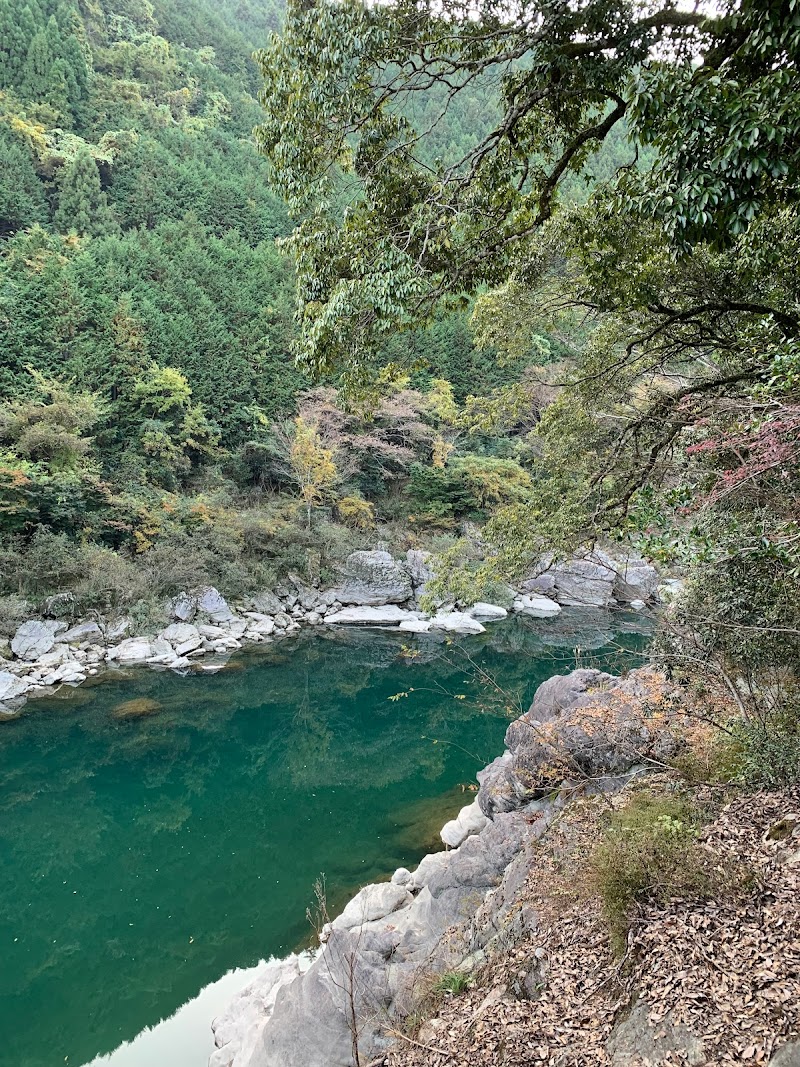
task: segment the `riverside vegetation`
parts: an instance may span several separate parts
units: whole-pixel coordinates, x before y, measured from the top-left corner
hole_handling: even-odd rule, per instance
[[[443,832],[454,850],[364,891],[322,934],[325,946],[306,976],[290,964],[247,991],[244,1017],[221,1020],[215,1064],[245,1067],[361,1063],[378,1054],[392,1064],[450,1063],[465,1050],[447,1043],[495,1006],[504,1026],[475,1045],[473,1062],[558,1062],[564,1043],[545,1008],[514,1008],[508,959],[523,952],[527,1004],[595,997],[592,1026],[570,1015],[578,1062],[794,1062],[797,945],[784,932],[796,919],[800,637],[800,297],[796,266],[800,243],[800,17],[795,0],[733,0],[684,8],[641,0],[519,4],[291,2],[286,7],[137,0],[91,3],[0,0],[0,320],[0,521],[3,624],[9,635],[52,594],[67,592],[71,612],[122,615],[150,634],[182,598],[231,597],[252,631],[286,611],[253,611],[252,595],[273,589],[321,620],[339,613],[342,563],[368,546],[429,568],[424,580],[375,606],[403,604],[405,629],[425,631],[436,608],[469,608],[476,600],[573,602],[574,585],[631,602],[627,568],[680,573],[652,646],[656,672],[619,680],[580,671],[538,691],[530,711],[509,726],[506,753],[482,772],[480,799]],[[569,905],[603,977],[588,991],[570,970],[564,929],[535,920],[558,910],[525,882],[530,872],[558,873],[559,807],[577,792],[642,770],[662,770],[653,795],[613,798],[610,819],[583,803],[570,841],[589,880]],[[754,961],[760,984],[735,988],[732,1011],[697,1010],[647,969],[678,910],[690,930],[712,929]],[[423,965],[448,977],[433,978],[430,1027],[401,977],[417,984]],[[705,976],[716,1000],[732,991],[718,976],[739,971],[735,952]],[[749,829],[738,790],[762,786]],[[693,988],[703,989],[702,963],[685,933]],[[203,616],[189,653],[218,639]],[[649,997],[672,997],[658,1033]],[[747,1042],[730,1022],[739,1009],[751,1019]],[[549,945],[562,974],[536,964]],[[440,935],[469,912],[454,943]]]

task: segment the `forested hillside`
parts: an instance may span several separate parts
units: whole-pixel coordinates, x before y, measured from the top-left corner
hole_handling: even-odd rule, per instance
[[[384,384],[379,411],[345,410],[329,376],[317,395],[292,355],[294,296],[293,267],[275,242],[292,230],[286,209],[270,187],[267,163],[254,147],[252,129],[264,116],[256,97],[261,79],[252,55],[281,20],[279,5],[135,0],[0,0],[0,527],[4,592],[35,599],[57,588],[74,588],[84,607],[107,607],[169,592],[193,581],[214,581],[231,592],[276,579],[289,567],[323,566],[349,545],[348,525],[363,539],[378,521],[435,533],[452,529],[460,516],[477,516],[528,479],[508,443],[489,436],[486,412],[463,413],[465,398],[519,381],[522,367],[504,368],[473,346],[464,311],[440,314],[430,327],[385,341],[384,359],[402,361],[412,376]],[[423,149],[430,159],[455,157],[494,114],[477,91],[431,133]],[[437,99],[406,102],[421,124]],[[302,469],[309,460],[331,458],[308,479]],[[445,457],[455,448],[465,459],[445,470]],[[306,504],[323,508],[309,531]]]

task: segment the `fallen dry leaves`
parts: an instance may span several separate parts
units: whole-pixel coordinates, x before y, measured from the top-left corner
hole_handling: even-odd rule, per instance
[[[676,901],[643,909],[632,926],[626,959],[612,959],[598,905],[583,890],[582,865],[598,836],[605,800],[596,797],[578,801],[531,851],[530,873],[514,905],[537,917],[521,939],[490,956],[474,988],[445,999],[415,1034],[399,1037],[384,1061],[386,1067],[521,1067],[549,1064],[559,1067],[600,1067],[612,1064],[605,1046],[615,1022],[637,998],[650,1006],[649,1020],[657,1029],[662,1020],[685,1024],[702,1042],[708,1067],[765,1064],[786,1039],[800,1034],[800,839],[772,840],[768,830],[790,812],[800,812],[800,789],[736,796],[702,832],[701,841],[726,864],[733,860],[745,864],[755,875],[753,887],[735,901]],[[666,1053],[657,1063],[680,1065],[690,1062],[683,1053]]]

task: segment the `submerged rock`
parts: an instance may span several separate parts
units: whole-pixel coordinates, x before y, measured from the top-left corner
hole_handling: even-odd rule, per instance
[[[156,713],[162,710],[163,706],[160,702],[152,698],[141,697],[122,702],[115,706],[111,712],[114,718],[119,719],[131,719],[145,717]]]

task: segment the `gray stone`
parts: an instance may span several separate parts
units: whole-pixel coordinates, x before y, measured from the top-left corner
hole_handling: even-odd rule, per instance
[[[161,631],[158,636],[163,640],[168,642],[172,645],[179,645],[189,641],[196,640],[199,644],[200,634],[199,628],[190,623],[182,622],[177,622],[170,625]],[[193,647],[197,647],[196,643]]]
[[[400,886],[406,886],[411,882],[412,878],[411,872],[406,867],[401,867],[396,870],[393,875],[391,880],[393,884]]]
[[[614,584],[617,577],[610,558],[601,552],[595,552],[582,559],[575,559],[558,565],[552,570],[555,581],[555,599],[562,605],[608,608],[614,600]]]
[[[197,598],[190,594],[184,592],[179,594],[168,603],[167,608],[168,615],[179,622],[190,622],[194,619],[197,612]]]
[[[771,1058],[769,1062],[769,1067],[800,1067],[800,1041],[791,1041],[779,1049]]]
[[[350,929],[385,917],[412,901],[411,895],[405,887],[392,882],[367,885],[348,903],[344,910],[333,922],[333,929]]]
[[[523,595],[514,602],[514,611],[534,618],[543,619],[553,618],[559,615],[561,611],[561,606],[553,600],[543,595]]]
[[[275,594],[268,591],[264,591],[253,596],[250,601],[254,610],[265,615],[274,616],[283,610],[283,604]]]
[[[123,640],[117,647],[109,651],[108,658],[116,660],[121,663],[143,663],[152,657],[152,648],[150,640],[145,637],[134,637]]]
[[[198,594],[197,601],[197,611],[210,617],[212,622],[228,622],[236,619],[235,615],[230,609],[226,601],[215,587],[207,587]]]
[[[497,620],[506,618],[508,614],[507,610],[500,606],[491,604],[484,602],[477,602],[469,609],[468,614],[474,618],[485,621]]]
[[[456,612],[438,612],[430,621],[431,629],[466,634],[477,634],[485,632],[485,627],[476,619],[466,613]]]
[[[101,641],[103,637],[103,632],[97,622],[92,620],[81,622],[72,627],[60,636],[60,640],[70,644],[79,644],[85,642],[92,642]]]
[[[331,591],[342,605],[375,606],[403,603],[413,598],[414,592],[410,570],[406,564],[395,561],[389,552],[373,550],[352,552],[344,565],[345,581]]]
[[[111,642],[119,640],[132,628],[132,620],[126,617],[121,618],[107,622],[104,627],[104,633],[106,641]]]
[[[641,558],[627,557],[616,562],[616,576],[613,587],[613,595],[620,603],[628,603],[639,601],[646,603],[653,601],[657,598],[660,578],[656,569]]]
[[[50,651],[40,656],[36,662],[39,665],[46,668],[51,668],[60,665],[66,661],[74,658],[72,652],[66,644],[58,643]]]
[[[17,657],[24,660],[33,661],[51,650],[55,643],[55,635],[66,628],[65,624],[51,620],[44,621],[36,620],[29,620],[21,625],[17,630],[11,642],[11,649]]]
[[[411,549],[406,552],[406,563],[411,580],[415,595],[418,597],[424,594],[426,584],[434,577],[434,572],[430,565],[431,553],[425,551]]]
[[[615,1026],[606,1044],[606,1050],[613,1067],[638,1067],[642,1062],[659,1064],[669,1055],[682,1054],[688,1064],[697,1065],[707,1062],[703,1043],[684,1023],[674,1023],[668,1014],[654,1023],[649,1021],[650,1005],[644,1001],[638,1001],[626,1019]]]
[[[405,620],[416,619],[416,615],[393,604],[387,604],[383,606],[356,606],[346,607],[339,611],[325,616],[325,623],[339,625],[397,625]]]
[[[454,848],[460,846],[467,837],[482,830],[486,826],[487,818],[481,810],[476,798],[474,802],[462,808],[457,817],[445,824],[440,833],[442,841],[447,845]]]
[[[0,704],[13,702],[17,700],[25,695],[30,687],[28,682],[7,671],[0,671]]]
[[[208,1067],[245,1067],[253,1053],[264,1025],[271,1016],[279,990],[300,975],[299,957],[293,955],[287,959],[269,962],[259,969],[247,986],[240,991],[222,1014],[213,1021],[212,1026],[216,1048],[210,1057]]]
[[[418,633],[428,633],[431,629],[431,619],[408,618],[401,621],[399,625],[399,629],[405,632]]]
[[[622,680],[593,669],[583,669],[549,679],[538,688],[529,712],[509,725],[505,739],[508,752],[478,774],[480,785],[478,797],[482,812],[491,818],[497,813],[511,811],[556,789],[564,778],[602,780],[623,774],[645,762],[663,763],[675,755],[681,744],[678,733],[670,727],[681,710],[664,705],[664,714],[658,721],[648,716],[646,708],[660,692],[665,695],[673,688],[664,679],[643,667]]]

